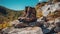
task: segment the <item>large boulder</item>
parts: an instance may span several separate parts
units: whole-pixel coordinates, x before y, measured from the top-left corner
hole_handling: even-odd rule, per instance
[[[55,24],[56,28],[53,30],[56,32],[60,32],[60,17],[55,19]]]
[[[11,34],[43,34],[42,29],[39,27],[28,27],[24,28],[19,28],[21,29],[14,28],[10,28],[12,29],[8,32],[6,33]],[[5,31],[6,31],[6,30],[5,29]]]

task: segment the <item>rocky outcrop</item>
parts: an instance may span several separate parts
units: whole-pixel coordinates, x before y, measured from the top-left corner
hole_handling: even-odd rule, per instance
[[[48,3],[46,2],[42,2],[44,3],[38,3],[35,8],[36,10],[36,14],[37,18],[39,18],[43,16],[41,8],[46,4]]]
[[[6,31],[6,28],[5,31],[3,32],[5,32],[9,29],[9,31],[6,33],[11,34],[43,34],[42,29],[39,27],[25,27],[27,28],[23,28],[17,29],[19,28],[15,29],[17,28],[10,28],[10,30],[8,27]],[[12,30],[12,31],[11,32],[11,30]]]
[[[41,17],[44,16],[48,17],[49,20],[52,20],[58,17],[60,17],[59,14],[60,16],[59,12],[60,14],[60,4],[59,0],[51,0],[48,2],[43,3],[39,3],[36,5],[37,17]],[[49,2],[50,2],[54,2],[50,4]],[[56,1],[56,2],[55,3],[55,1]]]

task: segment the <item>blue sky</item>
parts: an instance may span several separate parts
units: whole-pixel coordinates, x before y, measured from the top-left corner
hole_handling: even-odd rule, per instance
[[[17,10],[22,10],[26,7],[24,6],[29,6],[33,7],[39,2],[48,1],[46,0],[0,0],[0,5],[3,6],[4,6],[10,9]]]

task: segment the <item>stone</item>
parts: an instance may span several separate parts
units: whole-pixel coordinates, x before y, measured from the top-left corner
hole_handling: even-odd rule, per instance
[[[11,25],[16,24],[14,25],[21,23],[17,20],[12,21],[10,23]]]
[[[20,29],[16,28],[11,28],[13,29],[9,32],[7,33],[10,34],[43,34],[42,29],[39,27],[28,27],[24,28],[18,28]]]
[[[53,30],[56,32],[60,32],[60,27],[57,27]]]
[[[60,32],[57,33],[60,34]]]

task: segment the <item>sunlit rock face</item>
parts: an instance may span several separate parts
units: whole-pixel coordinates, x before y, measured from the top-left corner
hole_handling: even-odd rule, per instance
[[[25,27],[27,28],[21,28],[19,29],[17,28],[18,29],[12,28],[11,29],[8,33],[9,34],[43,34],[42,29],[39,27]],[[11,30],[12,30],[12,31],[11,32]]]
[[[43,16],[41,8],[46,4],[49,4],[46,2],[42,2],[44,3],[38,3],[35,8],[36,8],[36,12],[37,10],[36,14],[37,18],[41,18]]]
[[[39,9],[38,9],[36,14],[37,16],[37,18],[39,18],[43,16],[42,11]]]
[[[48,12],[53,12],[60,9],[60,2],[57,3],[49,5],[46,5],[42,7],[43,15],[44,16],[46,16],[50,13]]]
[[[16,25],[20,23],[22,23],[17,20],[13,20],[15,21],[11,21],[10,23],[11,27],[14,23]]]
[[[56,10],[60,10],[60,2],[59,2],[55,4]]]
[[[38,17],[43,16],[49,16],[49,17],[54,15],[54,13],[56,10],[60,10],[60,2],[56,2],[56,3],[49,4],[49,2],[46,2],[42,3],[38,3],[35,8],[36,8],[37,14]],[[49,13],[50,13],[50,14],[49,15]],[[39,14],[40,14],[40,15],[39,16]]]

